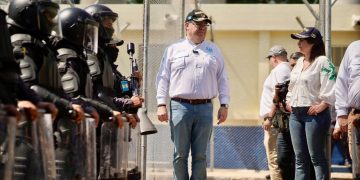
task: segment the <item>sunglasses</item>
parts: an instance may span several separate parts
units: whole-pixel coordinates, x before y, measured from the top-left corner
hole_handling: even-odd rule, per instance
[[[192,24],[197,28],[202,28],[209,27],[210,24],[205,22],[197,22],[191,21]]]
[[[270,61],[272,57],[276,57],[274,56],[269,56],[266,58]]]

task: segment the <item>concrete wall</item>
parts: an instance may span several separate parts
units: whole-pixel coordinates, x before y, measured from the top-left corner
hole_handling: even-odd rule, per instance
[[[297,32],[301,30],[300,26],[294,18],[298,15],[306,26],[314,26],[315,22],[314,18],[305,5],[297,5],[239,4],[202,4],[202,9],[214,19],[214,40],[221,49],[226,60],[226,67],[230,78],[231,96],[228,125],[234,125],[238,124],[247,125],[252,125],[259,124],[258,118],[259,104],[262,87],[263,82],[271,69],[264,57],[270,47],[276,44],[280,44],[287,48],[289,53],[293,52],[297,50],[297,41],[290,39],[290,33]],[[332,9],[332,46],[346,46],[351,42],[360,38],[360,27],[352,27],[351,20],[353,15],[360,15],[360,4],[353,5],[345,4],[339,5],[335,4]],[[120,21],[125,22],[131,22],[130,26],[122,33],[122,38],[127,41],[131,41],[137,44],[141,44],[143,36],[142,33],[142,18],[143,5],[109,5],[112,9],[119,13]],[[152,27],[161,31],[165,29],[165,25],[163,20],[166,13],[169,13],[163,5],[157,5],[157,10],[153,11],[152,17],[157,17],[158,21],[151,21]],[[121,67],[129,67],[127,59],[126,48],[122,47],[120,50],[120,55],[118,63]],[[123,73],[128,74],[128,68],[120,68]],[[318,6],[314,5],[313,7],[317,12]],[[216,107],[215,112],[217,112],[217,101],[215,101]]]

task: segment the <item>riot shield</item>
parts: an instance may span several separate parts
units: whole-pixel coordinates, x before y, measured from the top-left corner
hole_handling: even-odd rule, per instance
[[[16,134],[15,152],[14,171],[13,178],[17,180],[30,179],[44,179],[44,172],[42,171],[41,158],[38,146],[39,146],[37,131],[37,122],[39,119],[32,121],[28,117],[26,110],[20,109],[21,117],[17,127]]]
[[[5,112],[1,110],[0,111],[0,163],[0,179],[12,180],[14,163],[14,154],[16,130],[16,117],[7,116]]]
[[[140,128],[138,124],[135,128],[136,129],[131,129],[129,126],[129,132],[128,134],[129,138],[129,142],[128,165],[128,172],[127,179],[130,180],[140,180],[141,178],[141,174],[140,170],[141,166],[141,139]]]
[[[55,154],[55,152],[53,134],[53,125],[52,121],[51,114],[45,113],[46,114],[41,114],[41,116],[37,122],[38,137],[39,143],[39,151],[41,155],[44,177],[49,180],[55,180],[56,178]]]
[[[99,179],[104,180],[104,179],[121,180],[125,180],[127,176],[127,158],[128,138],[127,133],[129,129],[129,126],[125,117],[123,119],[125,126],[120,130],[117,125],[113,122],[105,122],[102,124],[101,131],[100,144],[101,142],[100,151],[100,166]]]
[[[97,175],[96,168],[96,124],[95,119],[91,118],[90,115],[86,115],[86,116],[85,120],[81,122],[80,127],[80,131],[81,143],[83,147],[80,149],[82,149],[85,156],[83,160],[83,175],[85,179],[90,180],[96,180],[96,173]]]
[[[56,147],[55,151],[56,165],[56,171],[57,179],[61,180],[64,179],[73,179],[79,163],[82,167],[81,161],[83,156],[77,157],[83,153],[79,147],[79,142],[80,142],[78,133],[79,129],[79,125],[70,119],[59,118],[56,131],[54,134],[56,138]]]

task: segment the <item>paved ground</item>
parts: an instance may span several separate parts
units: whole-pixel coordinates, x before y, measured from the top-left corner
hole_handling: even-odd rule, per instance
[[[266,175],[268,174],[268,171],[243,170],[235,169],[214,169],[212,170],[208,169],[208,180],[264,180]],[[172,174],[171,170],[158,170],[160,171],[152,172],[148,172],[148,180],[171,180],[172,178]],[[339,172],[335,172],[331,173],[331,179],[336,180],[348,180],[352,179],[350,173],[346,172],[341,173]]]

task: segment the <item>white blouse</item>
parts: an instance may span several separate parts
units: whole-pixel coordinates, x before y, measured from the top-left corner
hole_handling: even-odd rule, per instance
[[[303,71],[303,63],[304,59],[303,57],[298,60],[296,65],[292,71],[290,76],[290,80],[288,98],[288,102],[290,106],[295,107],[307,107],[313,105],[319,104],[323,101],[331,105],[333,105],[335,101],[334,87],[336,78],[336,70],[334,65],[330,62],[326,56],[319,56]]]

